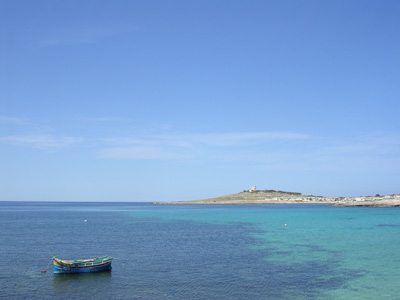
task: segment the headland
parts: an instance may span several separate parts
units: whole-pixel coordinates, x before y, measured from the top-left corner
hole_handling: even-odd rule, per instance
[[[186,201],[166,202],[158,202],[153,204],[195,205],[208,205],[259,204],[328,204],[334,206],[342,206],[349,207],[353,206],[378,207],[400,207],[400,194],[385,196],[378,195],[372,196],[348,197],[331,197],[308,195],[304,195],[300,193],[271,190],[258,190],[254,189],[244,190],[243,192],[207,199]]]

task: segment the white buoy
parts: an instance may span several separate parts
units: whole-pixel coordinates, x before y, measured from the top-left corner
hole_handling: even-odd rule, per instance
[[[85,218],[84,222],[86,223],[87,221]]]
[[[285,226],[286,228],[287,224],[285,224]]]

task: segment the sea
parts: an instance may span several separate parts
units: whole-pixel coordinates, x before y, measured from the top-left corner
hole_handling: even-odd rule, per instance
[[[186,299],[364,299],[400,299],[400,208],[333,207],[328,205],[303,204],[299,205],[154,205],[150,203],[116,203],[0,202],[0,299]],[[112,272],[81,274],[53,274],[51,262],[53,255],[61,259],[91,258],[107,255],[114,257]]]

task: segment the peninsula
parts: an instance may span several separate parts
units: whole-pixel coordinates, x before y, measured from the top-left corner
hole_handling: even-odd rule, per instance
[[[258,204],[329,204],[335,206],[355,206],[378,207],[400,207],[400,194],[385,196],[378,195],[372,196],[348,197],[329,197],[309,195],[304,195],[300,193],[271,190],[257,190],[254,186],[248,190],[239,193],[201,200],[182,201],[170,202],[158,202],[153,204],[195,205],[207,205]]]

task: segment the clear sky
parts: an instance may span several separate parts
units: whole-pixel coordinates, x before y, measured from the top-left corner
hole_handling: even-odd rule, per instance
[[[0,201],[163,201],[200,199],[236,193],[255,185],[260,189],[272,189],[326,196],[352,196],[400,193],[400,1],[319,1],[232,1],[173,1],[74,1],[24,1],[2,0],[0,7]]]

